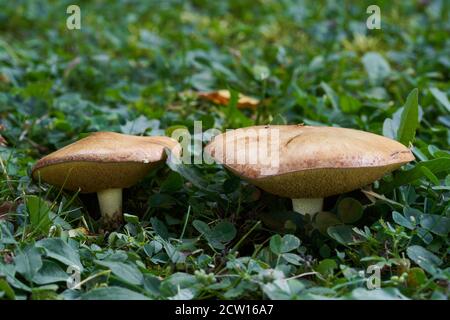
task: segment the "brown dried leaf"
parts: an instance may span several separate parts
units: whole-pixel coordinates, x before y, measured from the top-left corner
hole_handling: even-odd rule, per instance
[[[214,103],[222,105],[227,105],[231,98],[231,94],[229,90],[217,90],[219,91],[207,92],[203,92],[199,93],[199,97],[206,100],[211,101]],[[240,109],[256,109],[260,101],[254,98],[249,97],[239,93],[237,107]]]
[[[8,213],[13,212],[14,212],[16,208],[16,204],[14,202],[8,201],[6,201],[0,204],[0,220],[6,220],[8,216]]]
[[[72,229],[68,231],[68,236],[72,238],[75,237],[82,235],[86,235],[85,236],[89,235],[89,231],[86,228],[82,227],[77,227],[79,228]]]

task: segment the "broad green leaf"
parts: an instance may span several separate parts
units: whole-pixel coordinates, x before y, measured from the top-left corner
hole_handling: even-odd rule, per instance
[[[316,268],[316,271],[325,276],[327,276],[332,275],[334,270],[337,269],[338,266],[335,260],[331,259],[323,259]]]
[[[42,260],[41,255],[38,249],[34,245],[30,245],[19,251],[19,254],[15,257],[14,261],[16,266],[16,271],[20,273],[29,281],[31,281],[35,275],[42,266]]]
[[[263,290],[266,295],[272,300],[287,300],[294,299],[298,298],[299,294],[305,289],[305,285],[296,279],[287,280],[285,279],[278,279],[274,281],[263,286]]]
[[[335,91],[325,82],[321,82],[320,85],[325,92],[329,99],[330,99],[333,109],[339,109],[339,106],[338,97]]]
[[[157,193],[150,196],[148,202],[150,207],[153,208],[165,208],[167,209],[173,207],[176,203],[176,199],[171,196],[167,194]]]
[[[119,261],[98,260],[93,261],[99,265],[106,267],[110,269],[114,275],[127,282],[134,285],[141,285],[143,282],[143,276],[137,267],[137,266],[130,263],[118,262]]]
[[[419,125],[419,116],[418,93],[418,89],[416,88],[411,91],[406,100],[403,111],[401,117],[400,125],[397,132],[397,140],[407,146],[414,141],[416,130]]]
[[[424,173],[420,167],[425,167],[435,175],[436,175],[442,172],[450,172],[450,158],[439,158],[434,160],[423,161],[419,163],[413,168],[409,170],[404,171],[400,171],[395,174],[393,184],[389,187],[393,188],[413,182],[423,177]]]
[[[42,233],[47,233],[51,225],[50,212],[50,208],[44,200],[36,196],[32,195],[26,197],[26,203],[30,219],[30,223],[33,228],[38,230]]]
[[[49,284],[57,282],[65,282],[70,278],[70,274],[66,272],[55,262],[48,260],[44,260],[43,265],[37,272],[33,278],[33,282],[37,284],[42,285]]]
[[[410,300],[405,296],[396,288],[384,288],[374,289],[370,290],[365,288],[358,288],[353,290],[349,296],[349,298],[359,300]]]
[[[391,69],[389,64],[379,53],[375,52],[368,52],[363,55],[362,62],[372,84],[377,84],[381,82],[390,75]]]
[[[301,242],[298,238],[294,236],[289,234],[285,235],[282,238],[279,234],[272,236],[270,242],[270,248],[272,252],[278,255],[289,252],[296,249],[300,246]]]
[[[151,217],[150,220],[152,227],[157,234],[162,238],[166,240],[168,239],[169,235],[169,233],[166,226],[162,221],[155,217]]]
[[[121,132],[125,134],[136,135],[140,135],[144,133],[149,129],[158,129],[159,127],[159,121],[157,120],[150,120],[145,117],[145,116],[142,115],[137,118],[131,121],[127,121],[125,125],[120,126],[121,130]]]
[[[329,236],[338,242],[342,244],[347,245],[351,244],[353,241],[353,233],[351,227],[344,225],[338,225],[334,226],[328,227],[327,231]]]
[[[168,192],[166,193],[171,193],[177,191],[183,187],[183,182],[184,182],[182,177],[179,173],[175,172],[171,172],[164,181],[161,185],[161,192],[163,193]]]
[[[424,228],[436,234],[444,237],[448,236],[448,235],[450,231],[450,219],[444,216],[431,214],[425,214],[421,216],[420,221],[420,225]]]
[[[13,290],[5,279],[0,279],[0,293],[1,293],[5,294],[2,296],[8,299],[14,300],[16,296],[14,290]],[[1,295],[0,298],[2,298]]]
[[[150,298],[134,291],[125,288],[114,286],[109,287],[97,288],[83,294],[81,297],[82,300],[150,300]]]
[[[440,181],[439,180],[431,171],[431,170],[424,166],[421,166],[420,169],[422,171],[423,175],[427,177],[434,185],[440,185]]]
[[[431,274],[435,274],[437,270],[438,266],[442,264],[442,260],[434,254],[429,251],[421,246],[418,245],[414,245],[407,248],[407,253],[408,257],[412,260],[419,266],[423,269]]]
[[[194,228],[202,234],[208,234],[210,231],[209,225],[204,222],[199,220],[194,220],[193,223]]]
[[[441,91],[437,88],[430,88],[430,91],[435,98],[446,108],[449,113],[450,111],[450,101],[449,101],[447,96],[446,93],[445,93]]]
[[[316,229],[319,230],[322,234],[327,235],[327,231],[329,227],[339,225],[344,223],[338,218],[336,214],[330,212],[324,211],[317,213],[314,217],[314,222],[313,224]]]
[[[282,252],[282,238],[280,235],[276,234],[277,235],[272,236],[270,240],[270,248],[272,252],[278,255],[280,255]]]
[[[36,243],[36,247],[44,248],[47,256],[56,260],[68,266],[76,267],[81,271],[84,269],[80,261],[79,253],[70,246],[60,238],[48,238],[40,240]]]
[[[415,223],[414,223],[409,219],[404,216],[400,213],[396,211],[395,210],[392,214],[393,220],[398,224],[408,229],[413,230],[415,227]]]
[[[213,238],[221,242],[226,243],[232,240],[233,240],[236,235],[237,232],[235,226],[231,223],[227,221],[221,221],[213,227],[210,232],[208,236],[209,237]]]

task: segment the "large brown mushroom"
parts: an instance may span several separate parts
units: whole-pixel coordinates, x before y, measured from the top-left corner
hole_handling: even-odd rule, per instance
[[[154,167],[163,161],[166,156],[164,149],[168,148],[177,156],[181,151],[181,147],[175,140],[165,137],[134,136],[110,132],[98,132],[91,134],[87,137],[75,142],[40,159],[35,165],[32,171],[33,178],[69,190],[84,193],[97,193],[102,219],[102,224],[107,228],[117,227],[122,220],[122,189],[127,188],[135,184],[140,180]]]
[[[251,183],[270,193],[292,199],[294,211],[304,214],[313,214],[322,210],[323,198],[329,196],[351,191],[372,183],[392,171],[413,160],[414,156],[408,148],[396,141],[372,133],[351,129],[332,127],[320,127],[297,125],[276,125],[272,126],[257,126],[238,129],[216,136],[205,149],[207,153],[234,173]]]

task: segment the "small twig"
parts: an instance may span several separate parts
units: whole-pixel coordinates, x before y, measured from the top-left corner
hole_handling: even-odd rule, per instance
[[[182,231],[182,232],[179,239],[182,240],[184,236],[187,225],[187,223],[189,219],[191,208],[191,206],[189,205],[187,214],[184,225]]]
[[[79,288],[84,284],[97,277],[111,273],[111,270],[104,270],[89,277],[75,285],[72,289],[74,289],[74,290]]]
[[[308,272],[301,274],[293,276],[289,278],[286,278],[286,280],[290,280],[300,278],[306,276],[318,274],[320,273],[314,271],[312,272]]]

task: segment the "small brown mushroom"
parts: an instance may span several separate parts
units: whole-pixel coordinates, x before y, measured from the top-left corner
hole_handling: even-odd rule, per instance
[[[277,125],[275,126],[257,126],[238,129],[216,136],[205,149],[207,153],[237,175],[270,193],[292,199],[294,211],[304,214],[313,214],[322,210],[323,198],[329,196],[351,191],[372,183],[392,171],[413,160],[414,157],[410,150],[400,143],[382,136],[358,130],[333,127],[321,127],[294,125]]]
[[[122,220],[122,189],[132,186],[140,180],[154,167],[165,159],[166,155],[164,149],[168,148],[177,156],[181,151],[181,147],[176,141],[168,137],[144,136],[135,136],[109,132],[99,132],[91,134],[87,137],[75,142],[40,159],[35,165],[32,171],[33,178],[37,180],[41,179],[50,184],[69,190],[84,193],[97,193],[102,219],[102,224],[107,228],[117,227]]]

